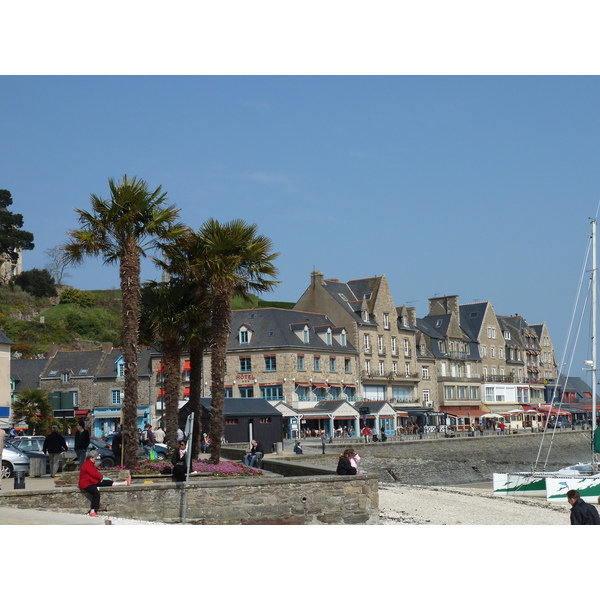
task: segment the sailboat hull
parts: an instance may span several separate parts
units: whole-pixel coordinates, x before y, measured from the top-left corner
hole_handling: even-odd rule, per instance
[[[546,473],[517,473],[493,473],[493,491],[495,495],[516,496],[529,496],[546,498]]]
[[[595,504],[600,497],[600,474],[587,476],[574,476],[568,477],[554,476],[546,478],[546,496],[548,501],[557,501],[566,502],[567,498],[566,494],[571,489],[576,489],[584,500],[589,501]]]

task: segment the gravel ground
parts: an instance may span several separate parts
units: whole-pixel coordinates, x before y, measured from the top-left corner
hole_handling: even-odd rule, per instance
[[[399,484],[380,484],[380,524],[389,525],[569,525],[569,516],[570,506],[566,503],[550,503],[543,499],[494,496],[492,491],[467,487],[437,487],[411,486]]]

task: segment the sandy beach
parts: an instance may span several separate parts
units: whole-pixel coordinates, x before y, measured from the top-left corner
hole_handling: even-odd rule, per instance
[[[380,484],[380,524],[385,525],[569,525],[569,516],[570,506],[566,503],[551,503],[543,499],[494,496],[492,490],[469,486],[460,487],[416,486],[396,484]]]

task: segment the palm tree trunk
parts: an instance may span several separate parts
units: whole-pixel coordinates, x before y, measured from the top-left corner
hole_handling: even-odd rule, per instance
[[[220,460],[221,442],[224,431],[224,417],[225,380],[226,353],[231,317],[231,297],[233,293],[229,290],[215,292],[212,317],[213,337],[211,360],[212,399],[211,403],[210,426],[211,452],[209,463],[218,464]]]
[[[165,393],[165,425],[166,433],[165,442],[167,446],[168,460],[172,457],[173,451],[177,449],[177,437],[181,375],[180,363],[181,359],[181,350],[177,337],[172,337],[168,336],[163,341],[163,366]]]
[[[138,461],[137,426],[138,390],[138,346],[140,303],[140,259],[137,247],[133,243],[123,254],[120,264],[120,275],[122,294],[123,348],[125,371],[122,432],[124,447],[124,461],[125,467],[130,469],[135,467]]]
[[[194,414],[194,426],[191,446],[192,458],[197,458],[200,448],[200,444],[202,433],[201,417],[202,415],[202,408],[200,400],[202,393],[202,384],[203,358],[204,348],[202,344],[193,343],[190,347],[190,393],[189,398],[191,410]]]

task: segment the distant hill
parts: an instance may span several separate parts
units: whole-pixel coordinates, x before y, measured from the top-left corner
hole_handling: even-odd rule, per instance
[[[121,346],[121,290],[97,290],[81,292],[81,305],[75,303],[59,304],[59,298],[47,299],[37,298],[23,291],[17,286],[0,286],[0,327],[14,343],[12,350],[14,356],[22,358],[32,358],[42,356],[52,344],[56,344],[63,350],[81,350],[95,348],[102,342],[110,342],[116,347]],[[295,303],[291,302],[268,302],[252,295],[249,301],[244,301],[240,298],[234,298],[233,309],[273,307],[291,309]],[[78,301],[78,296],[73,294],[74,299]]]

